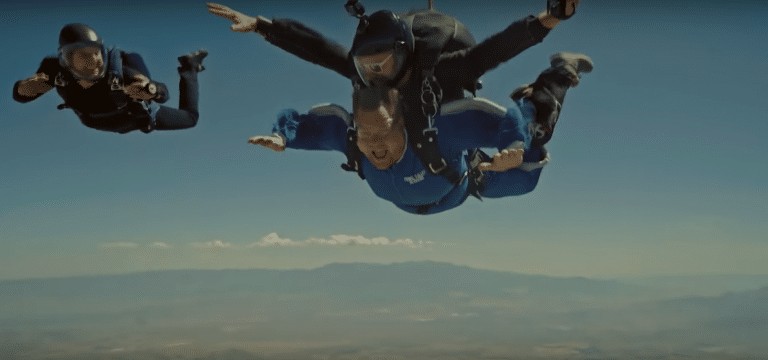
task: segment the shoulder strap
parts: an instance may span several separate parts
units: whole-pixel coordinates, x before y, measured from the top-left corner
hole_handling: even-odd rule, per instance
[[[356,129],[353,125],[347,128],[346,141],[347,145],[345,154],[348,162],[341,164],[341,168],[346,171],[356,172],[361,179],[365,180],[361,165],[362,153],[357,145],[357,138]]]
[[[419,33],[414,35],[417,39],[415,56],[416,68],[421,70],[420,79],[420,90],[421,114],[417,114],[421,129],[409,133],[414,152],[424,165],[432,174],[442,176],[452,183],[457,183],[461,181],[463,176],[450,166],[440,154],[438,144],[438,130],[434,126],[434,118],[439,112],[442,99],[442,90],[434,74],[434,70],[445,47],[455,35],[456,29],[455,21],[451,23],[452,18],[435,11],[427,10],[407,17],[410,27]]]
[[[114,47],[107,50],[107,55],[108,61],[106,73],[107,78],[110,85],[110,92],[113,102],[118,109],[120,109],[126,106],[128,102],[128,98],[123,91],[124,82],[123,77],[122,51]]]

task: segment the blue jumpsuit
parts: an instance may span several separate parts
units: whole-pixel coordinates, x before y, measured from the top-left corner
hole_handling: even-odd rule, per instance
[[[481,192],[482,197],[495,198],[525,194],[536,188],[542,167],[548,162],[548,154],[543,147],[531,147],[531,136],[527,127],[534,117],[533,105],[524,100],[506,109],[485,99],[470,98],[455,101],[442,106],[440,114],[435,117],[435,125],[439,130],[439,147],[442,155],[454,169],[463,174],[469,170],[468,151],[477,148],[492,148],[503,149],[512,146],[524,148],[524,163],[521,167],[502,172],[485,172],[485,185]],[[408,145],[401,160],[387,170],[378,170],[363,156],[361,160],[362,171],[368,184],[376,195],[395,204],[399,208],[410,213],[427,214],[438,213],[461,205],[469,195],[469,180],[466,176],[460,183],[454,184],[441,176],[431,174]],[[306,114],[299,114],[294,110],[286,110],[281,113],[273,127],[273,132],[282,134],[286,139],[286,147],[296,149],[346,151],[347,128],[351,125],[351,115],[339,105],[324,105],[315,107]]]

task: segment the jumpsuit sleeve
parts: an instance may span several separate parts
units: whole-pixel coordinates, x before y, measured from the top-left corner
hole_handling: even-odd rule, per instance
[[[334,71],[347,78],[351,78],[353,74],[353,69],[348,57],[349,50],[341,44],[327,38],[318,32],[297,21],[290,19],[273,19],[271,24],[265,23],[259,23],[257,31],[263,35],[268,42],[304,60]]]
[[[511,107],[505,109],[497,105],[493,109],[486,105],[470,107],[439,118],[446,121],[440,129],[440,144],[443,144],[443,134],[447,137],[448,146],[458,145],[468,150],[467,146],[486,147],[495,147],[499,150],[512,146],[524,149],[523,162],[520,166],[501,172],[489,171],[485,172],[481,195],[487,198],[496,198],[521,195],[531,192],[536,188],[542,169],[549,161],[548,152],[541,146],[531,146],[530,142],[531,138],[528,125],[533,117],[532,106],[514,102]],[[429,209],[428,214],[445,210],[439,206]],[[475,126],[473,122],[479,122],[481,126]]]
[[[530,136],[527,128],[530,121],[521,111],[518,106],[505,108],[486,99],[478,98],[467,98],[443,105],[440,115],[436,119],[436,125],[439,130],[440,144],[446,146],[455,151],[460,151],[478,148],[495,148],[500,150],[514,145],[528,148],[530,143]]]
[[[149,71],[143,59],[140,54],[132,52],[122,52],[121,56],[123,61],[123,76],[125,84],[127,85],[135,75],[141,74],[149,78],[151,82],[155,84],[157,88],[157,94],[153,101],[160,103],[165,103],[170,99],[168,88],[164,83],[153,80]]]
[[[278,133],[284,136],[286,140],[286,147],[295,149],[310,150],[334,150],[342,152],[346,152],[346,134],[350,117],[346,110],[337,105],[324,105],[315,107],[306,114],[300,114],[296,111],[291,109],[284,110],[278,114],[277,120],[273,125],[272,133]]]
[[[45,82],[53,88],[55,85],[55,79],[60,70],[60,66],[58,62],[58,58],[54,56],[48,56],[43,59],[35,73],[45,73],[49,79]],[[13,91],[13,99],[18,102],[25,103],[33,101],[43,95],[42,93],[31,97],[24,96],[18,93],[18,88],[23,80],[19,80],[14,84]]]
[[[550,29],[545,28],[535,16],[528,16],[511,24],[504,30],[486,39],[480,43],[468,49],[456,51],[442,56],[435,70],[438,79],[449,79],[457,82],[461,85],[470,84],[490,70],[511,59],[530,47],[543,41]]]

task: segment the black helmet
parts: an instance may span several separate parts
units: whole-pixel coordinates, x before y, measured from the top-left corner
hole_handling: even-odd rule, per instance
[[[103,77],[106,67],[106,52],[101,37],[91,28],[84,24],[74,23],[65,25],[60,32],[58,54],[61,66],[71,71],[77,79],[94,80]],[[100,49],[102,56],[102,68],[98,75],[92,74],[79,74],[75,71],[73,71],[71,61],[73,52],[84,47],[94,47]]]
[[[351,52],[357,72],[361,79],[366,85],[370,86],[372,82],[381,81],[390,86],[401,78],[405,69],[405,62],[414,49],[414,38],[410,26],[392,11],[382,10],[367,16],[362,17],[353,41]],[[385,53],[391,51],[391,58],[387,57],[376,63],[367,63],[363,61],[366,56]],[[393,60],[393,72],[386,74],[382,74],[382,64]]]

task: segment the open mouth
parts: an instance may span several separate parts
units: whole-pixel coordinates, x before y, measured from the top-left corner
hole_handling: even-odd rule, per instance
[[[372,151],[372,154],[375,159],[380,160],[384,159],[386,156],[388,151],[386,150],[382,151],[377,153],[377,151]]]

